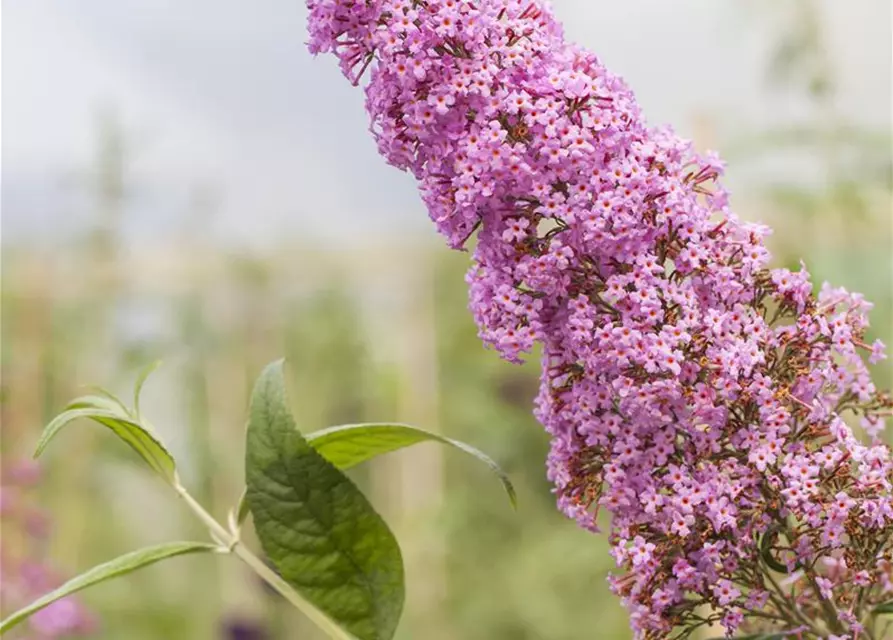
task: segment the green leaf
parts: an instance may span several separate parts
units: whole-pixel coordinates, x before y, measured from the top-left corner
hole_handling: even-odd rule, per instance
[[[110,391],[100,386],[92,386],[88,387],[97,395],[87,397],[102,397],[113,404],[108,406],[114,406],[116,411],[120,411],[129,415],[129,411],[127,407],[119,397]]]
[[[126,417],[130,415],[127,409],[117,401],[105,395],[85,395],[71,401],[65,408],[66,410],[79,409],[94,409],[106,412],[120,414]]]
[[[142,369],[138,375],[134,389],[134,402],[133,415],[138,418],[141,418],[140,403],[140,398],[143,386],[150,375],[159,368],[162,363],[162,360],[156,360]]]
[[[326,459],[340,469],[345,470],[379,455],[387,453],[425,441],[434,441],[450,445],[468,454],[487,465],[500,479],[513,507],[516,507],[516,494],[513,486],[508,477],[495,461],[477,449],[463,442],[430,432],[405,424],[371,424],[362,424],[337,426],[310,433],[306,440]]]
[[[81,399],[73,404],[74,408],[70,408],[60,414],[46,426],[37,446],[34,457],[38,457],[60,430],[72,422],[82,418],[90,419],[110,429],[140,455],[149,466],[169,482],[175,483],[176,476],[174,460],[161,442],[149,429],[121,411],[113,411],[108,408],[100,408],[94,401]]]
[[[239,525],[243,524],[250,512],[250,510],[247,498],[247,489],[242,491],[236,510],[236,524]]]
[[[93,585],[131,572],[170,557],[199,552],[214,551],[218,548],[211,544],[195,542],[173,542],[147,548],[132,552],[95,567],[65,583],[57,589],[47,594],[20,610],[12,614],[0,623],[0,634],[8,630],[40,610],[56,601]]]
[[[778,561],[773,555],[773,547],[777,541],[780,533],[784,530],[784,525],[779,523],[774,523],[764,534],[760,542],[760,550],[762,559],[769,567],[777,572],[785,574],[789,573],[787,566]]]
[[[258,380],[252,395],[246,447],[247,502],[253,516],[255,529],[265,551],[282,577],[305,598],[358,640],[388,640],[394,636],[404,602],[404,574],[400,550],[392,533],[364,496],[346,476],[310,446],[298,430],[287,407],[282,366],[280,361],[267,366]]]
[[[872,614],[893,614],[893,601],[889,601],[879,605],[872,610]]]

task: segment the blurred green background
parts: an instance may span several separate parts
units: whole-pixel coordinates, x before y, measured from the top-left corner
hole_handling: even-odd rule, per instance
[[[395,530],[407,562],[408,599],[399,637],[439,640],[553,640],[629,638],[624,612],[605,587],[611,565],[605,538],[581,532],[557,513],[543,472],[548,440],[530,413],[539,375],[536,360],[522,367],[506,364],[481,347],[466,307],[464,277],[468,255],[452,253],[428,236],[358,242],[339,250],[299,235],[253,250],[224,246],[202,232],[214,212],[214,199],[197,189],[172,233],[148,245],[121,242],[122,229],[133,212],[128,134],[114,112],[106,112],[93,136],[95,160],[89,169],[90,223],[52,246],[4,238],[2,281],[2,464],[29,455],[40,427],[87,384],[98,383],[126,395],[139,368],[159,357],[165,362],[146,387],[143,409],[177,455],[187,487],[216,515],[222,518],[241,493],[245,406],[252,381],[266,362],[285,355],[291,377],[293,407],[300,426],[307,431],[338,423],[393,420],[417,424],[470,442],[500,461],[518,487],[520,509],[513,513],[493,478],[471,461],[431,444],[393,455],[357,470],[355,477]],[[744,131],[719,113],[693,112],[690,123],[700,148],[719,148],[736,185],[732,203],[742,215],[772,224],[776,264],[795,268],[803,257],[817,282],[827,280],[862,292],[875,303],[872,334],[891,344],[891,141],[889,128],[858,124],[839,108],[833,45],[826,40],[820,3],[791,1],[784,9],[762,4],[746,18],[774,35],[765,66],[766,97],[795,94],[804,106],[796,119],[756,131]],[[90,425],[65,432],[46,457],[46,475],[36,496],[53,518],[46,558],[67,575],[141,545],[176,538],[201,538],[203,531],[167,489],[148,475],[120,443]],[[111,639],[317,639],[318,633],[232,559],[181,558],[86,592],[83,599],[101,620],[95,637]],[[808,180],[775,168],[791,162],[807,168]],[[891,367],[876,366],[877,385],[890,387]],[[4,207],[5,217],[30,214]]]

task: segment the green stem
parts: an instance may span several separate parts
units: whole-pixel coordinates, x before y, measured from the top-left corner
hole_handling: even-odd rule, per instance
[[[237,533],[228,531],[216,520],[177,482],[173,485],[176,492],[208,529],[211,535],[217,542],[236,555],[270,586],[303,613],[333,640],[356,640],[353,636],[339,627],[322,612],[296,592],[290,585],[245,546],[241,542]]]
[[[771,598],[778,608],[780,612],[786,610],[793,614],[794,618],[791,622],[795,624],[797,620],[807,626],[816,637],[821,637],[821,633],[816,628],[814,624],[804,616],[796,602],[793,598],[788,598],[779,584],[772,575],[771,569],[767,569],[762,573],[770,582],[774,589],[767,589]]]
[[[836,634],[844,631],[844,630],[837,611],[833,604],[822,595],[815,577],[811,571],[807,571],[806,574],[809,580],[815,596],[818,600],[823,611],[830,630]]]

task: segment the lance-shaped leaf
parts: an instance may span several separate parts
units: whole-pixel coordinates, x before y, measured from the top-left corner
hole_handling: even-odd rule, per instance
[[[152,373],[159,368],[161,364],[161,360],[157,360],[144,367],[139,373],[134,388],[134,397],[133,414],[137,419],[141,418],[140,401],[142,389],[145,383]]]
[[[873,614],[893,614],[893,601],[889,601],[876,606],[872,611]]]
[[[371,423],[330,427],[307,435],[307,441],[324,457],[340,469],[345,470],[377,456],[407,447],[420,442],[433,441],[449,445],[466,453],[488,466],[500,479],[513,507],[516,506],[516,494],[513,486],[508,477],[495,461],[477,449],[463,442],[405,424],[384,424]]]
[[[120,411],[130,415],[130,411],[126,405],[117,395],[103,387],[93,385],[95,386],[87,387],[92,390],[95,395],[89,396],[85,396],[85,398],[103,398],[110,403],[114,411]]]
[[[404,574],[400,550],[389,528],[350,479],[312,448],[298,430],[287,407],[281,361],[269,365],[260,376],[252,395],[246,447],[246,472],[247,500],[259,540],[281,576],[303,596],[358,640],[388,640],[393,637],[404,603]]]
[[[240,497],[238,503],[234,511],[234,515],[236,524],[238,526],[242,525],[250,513],[250,509],[247,498],[247,489],[244,489]]]
[[[129,416],[127,408],[117,400],[107,395],[103,394],[99,395],[87,395],[79,397],[72,401],[66,406],[65,410],[82,409],[92,409]]]
[[[170,483],[174,484],[176,476],[174,459],[147,425],[142,424],[121,410],[114,410],[110,403],[103,398],[94,396],[88,396],[74,401],[69,407],[50,422],[45,428],[36,448],[34,456],[39,457],[50,441],[67,425],[79,419],[89,419],[108,428],[140,455],[147,464]]]
[[[773,570],[785,574],[789,573],[787,566],[778,561],[773,554],[774,546],[777,542],[780,534],[784,529],[784,525],[780,523],[776,523],[771,525],[763,535],[760,544],[760,550],[763,561]]]
[[[40,610],[61,599],[93,585],[131,572],[170,557],[193,553],[214,551],[218,548],[211,544],[196,542],[172,542],[143,549],[129,553],[97,566],[70,580],[58,588],[12,614],[0,623],[0,635]]]

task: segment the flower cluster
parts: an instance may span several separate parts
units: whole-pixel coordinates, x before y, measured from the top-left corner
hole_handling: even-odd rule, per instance
[[[354,84],[368,69],[367,106],[379,150],[389,163],[414,174],[432,219],[454,249],[477,234],[472,267],[468,274],[471,307],[482,340],[512,362],[541,344],[544,364],[535,414],[553,437],[548,467],[562,511],[594,531],[599,506],[610,512],[613,555],[626,573],[610,581],[628,608],[638,638],[687,637],[696,627],[721,622],[730,634],[743,626],[796,633],[805,638],[857,638],[876,622],[869,612],[893,590],[893,457],[877,437],[892,403],[874,388],[863,358],[883,359],[883,344],[865,344],[869,305],[861,296],[826,287],[816,296],[805,270],[768,269],[767,227],[742,221],[729,210],[727,193],[717,182],[724,166],[715,155],[701,155],[667,128],[648,128],[631,91],[591,53],[567,42],[545,2],[526,0],[309,0],[310,51],[335,53]],[[867,431],[872,444],[864,444],[853,434],[853,418]]]
[[[49,522],[44,512],[31,506],[28,493],[39,481],[40,471],[34,462],[24,461],[9,465],[4,469],[3,482],[0,488],[0,519],[2,523],[2,544],[0,548],[0,564],[2,571],[0,578],[0,596],[6,613],[26,605],[60,585],[59,577],[42,560],[49,531]],[[53,603],[30,617],[28,628],[14,637],[42,640],[88,635],[95,631],[95,621],[76,597],[70,596]]]

